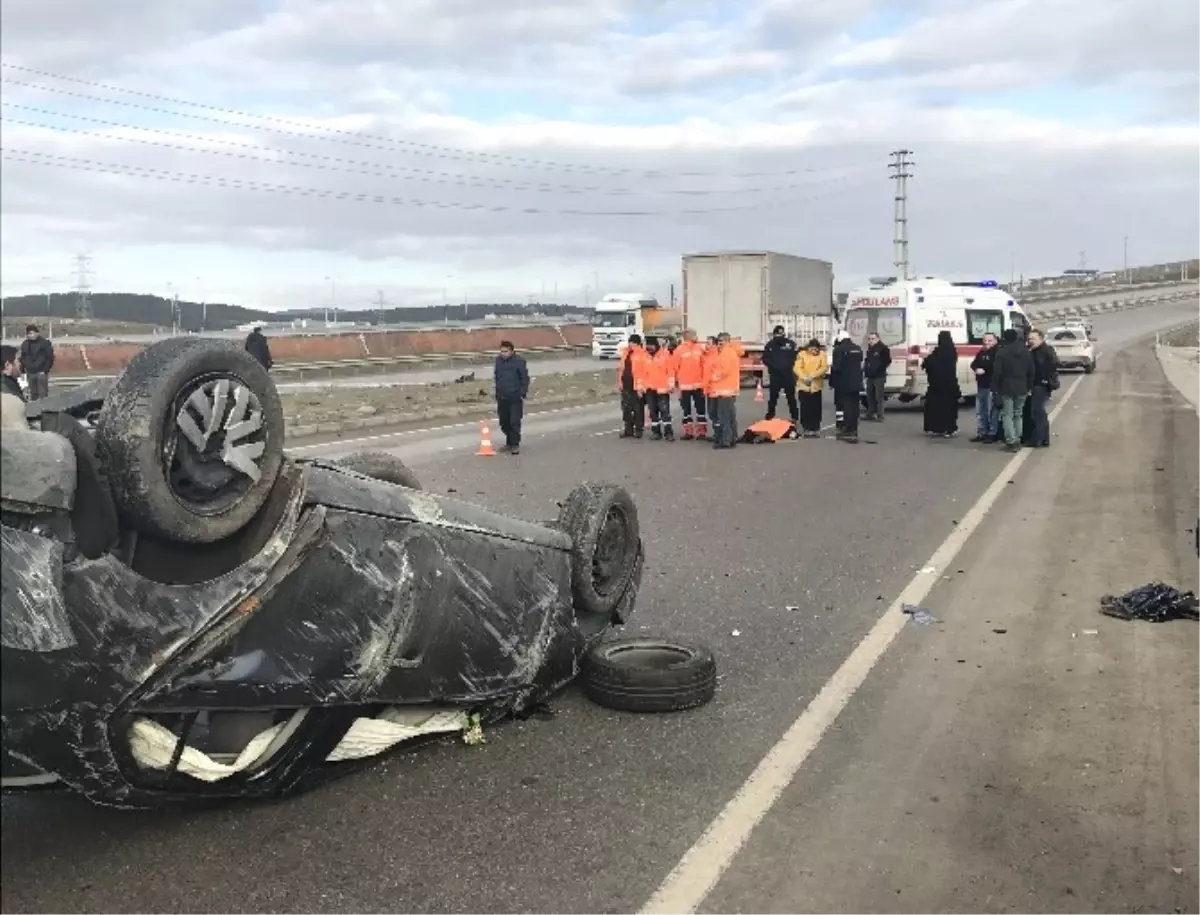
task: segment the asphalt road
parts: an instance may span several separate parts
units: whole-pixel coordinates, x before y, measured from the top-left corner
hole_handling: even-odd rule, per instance
[[[713,892],[693,901],[704,911],[1197,910],[1196,638],[1194,628],[1111,622],[1095,613],[1095,596],[1160,575],[1194,588],[1196,563],[1187,559],[1196,502],[1197,415],[1168,389],[1146,345],[1118,353],[1141,334],[1196,316],[1192,302],[1096,318],[1102,356],[1096,375],[1066,379],[1053,449],[1029,453],[1018,466],[997,449],[921,437],[918,411],[896,411],[854,448],[828,439],[714,451],[702,445],[619,441],[615,408],[563,411],[532,420],[521,457],[475,458],[475,425],[311,448],[309,454],[384,447],[410,460],[427,486],[535,520],[555,517],[556,503],[581,479],[611,479],[630,487],[639,505],[649,564],[632,627],[702,640],[715,648],[722,675],[717,699],[704,709],[670,717],[609,713],[569,690],[554,702],[555,718],[498,725],[476,749],[451,741],[385,759],[373,768],[292,801],[195,813],[119,813],[54,794],[2,801],[4,911],[632,911],[647,903],[771,750],[912,583],[999,475],[1015,473],[1003,496],[922,601],[945,625],[902,630],[776,802],[754,821],[742,851],[717,862]],[[1006,595],[991,612],[978,595]],[[746,396],[742,421],[758,413]]]

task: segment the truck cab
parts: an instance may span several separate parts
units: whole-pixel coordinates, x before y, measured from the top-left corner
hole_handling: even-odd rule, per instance
[[[627,346],[630,334],[668,336],[678,333],[682,328],[682,315],[678,309],[663,308],[654,296],[642,293],[615,293],[605,295],[594,307],[592,322],[593,331],[592,356],[601,359],[616,358],[622,347]]]

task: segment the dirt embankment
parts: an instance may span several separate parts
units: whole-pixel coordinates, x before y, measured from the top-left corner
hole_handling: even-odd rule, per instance
[[[296,435],[313,425],[354,426],[368,419],[372,425],[396,424],[442,418],[489,414],[495,409],[493,387],[489,372],[482,378],[467,372],[463,381],[365,388],[330,385],[319,388],[280,393],[288,426]],[[526,409],[597,402],[616,395],[616,374],[614,369],[594,373],[534,375]]]
[[[491,354],[498,351],[501,341],[509,340],[521,351],[546,351],[591,345],[591,326],[583,324],[543,325],[406,330],[373,329],[347,333],[323,334],[268,335],[273,359],[277,366],[323,362],[367,360],[410,360],[449,354]],[[90,344],[65,344],[56,347],[55,372],[59,377],[117,373],[146,343],[114,342]]]

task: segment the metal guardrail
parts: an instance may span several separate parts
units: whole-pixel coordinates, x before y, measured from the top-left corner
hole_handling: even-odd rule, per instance
[[[1047,309],[1031,305],[1028,310],[1030,317],[1037,320],[1056,319],[1103,314],[1140,308],[1159,303],[1194,298],[1200,293],[1200,289],[1186,289],[1160,295],[1135,298],[1127,298]]]
[[[280,380],[297,381],[323,377],[329,378],[370,374],[386,374],[411,368],[430,368],[459,365],[476,365],[495,358],[499,350],[421,354],[389,357],[366,357],[358,359],[327,360],[299,363],[278,363],[270,369],[272,376]],[[545,347],[523,347],[521,351],[525,357],[535,357],[575,354],[582,350],[590,351],[590,345],[565,345]],[[51,376],[51,387],[58,389],[70,389],[99,380],[116,377],[115,374],[90,374],[75,376]]]
[[[1113,294],[1138,290],[1159,289],[1182,286],[1196,287],[1196,281],[1165,281],[1100,287],[1076,288],[1027,293],[1020,296],[1022,304],[1034,304],[1039,302]]]

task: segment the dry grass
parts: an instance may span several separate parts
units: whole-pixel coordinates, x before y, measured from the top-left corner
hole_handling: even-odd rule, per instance
[[[442,415],[465,415],[490,412],[495,406],[489,370],[486,378],[472,381],[364,388],[353,388],[334,385],[314,390],[280,392],[289,425],[335,422],[375,415],[395,416],[397,421],[425,419],[430,412]],[[595,373],[534,375],[526,408],[536,408],[540,403],[553,404],[597,402],[607,397],[616,397],[616,374],[614,369]]]

